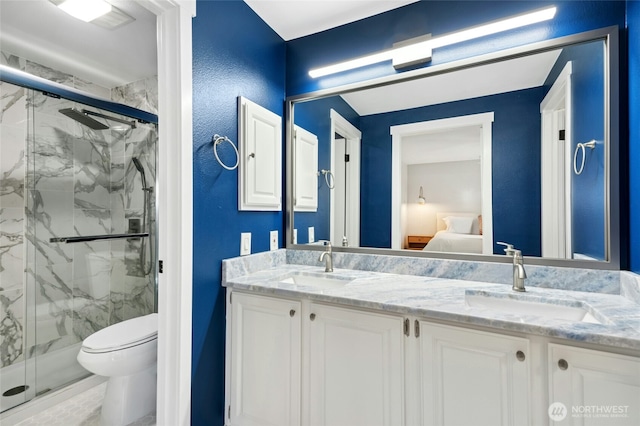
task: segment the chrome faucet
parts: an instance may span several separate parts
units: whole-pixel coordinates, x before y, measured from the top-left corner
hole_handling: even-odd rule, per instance
[[[510,244],[502,242],[498,242],[497,244],[506,246],[504,250],[507,256],[513,256],[513,282],[512,289],[515,291],[522,292],[526,291],[524,284],[527,277],[523,262],[523,257],[521,251],[514,248],[514,246]]]
[[[321,253],[321,254],[318,261],[320,262],[324,261],[325,263],[325,272],[333,272],[332,248],[331,242],[326,240],[324,241],[325,251]]]

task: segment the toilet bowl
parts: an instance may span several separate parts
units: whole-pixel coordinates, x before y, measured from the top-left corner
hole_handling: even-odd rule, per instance
[[[105,328],[91,335],[84,340],[77,357],[78,362],[89,371],[97,375],[109,377],[101,412],[101,424],[107,426],[126,425],[154,411],[156,407],[157,340],[158,319],[156,312],[148,315],[124,321]]]

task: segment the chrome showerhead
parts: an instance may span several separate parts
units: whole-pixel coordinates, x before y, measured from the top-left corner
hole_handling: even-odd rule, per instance
[[[144,174],[144,169],[137,157],[132,157],[132,161],[137,170],[142,174]]]
[[[132,162],[140,174],[142,185],[142,190],[151,192],[153,191],[153,187],[147,187],[146,177],[144,168],[141,163],[137,157],[132,157]]]
[[[76,121],[94,130],[104,130],[109,128],[108,126],[90,117],[82,111],[78,110],[74,108],[67,108],[63,109],[60,109],[59,112]]]

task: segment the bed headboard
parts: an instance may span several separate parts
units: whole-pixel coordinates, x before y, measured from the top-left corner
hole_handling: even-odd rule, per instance
[[[436,212],[436,231],[441,231],[446,229],[446,225],[443,219],[449,216],[466,217],[473,217],[474,219],[472,227],[472,234],[479,234],[479,224],[478,219],[479,213],[461,212]]]

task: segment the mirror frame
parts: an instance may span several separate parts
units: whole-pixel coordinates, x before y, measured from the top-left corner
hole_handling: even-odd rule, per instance
[[[395,74],[388,76],[298,95],[287,97],[285,109],[286,117],[286,182],[285,227],[286,249],[322,250],[321,245],[293,244],[294,215],[293,206],[293,185],[294,167],[292,154],[294,117],[294,104],[356,91],[384,86],[508,60],[591,41],[605,41],[605,59],[605,140],[607,148],[605,155],[606,172],[605,199],[605,234],[607,261],[597,261],[533,257],[526,256],[526,264],[592,269],[619,270],[621,266],[620,211],[620,175],[618,171],[620,145],[619,86],[619,26],[612,26],[534,43],[464,59]],[[512,260],[506,256],[457,253],[428,252],[408,250],[395,250],[386,248],[348,247],[333,246],[334,251],[351,253],[444,259],[504,263],[508,263]]]

